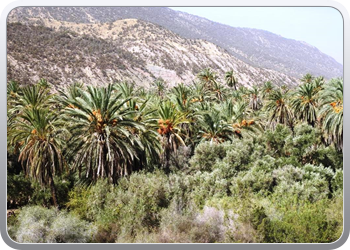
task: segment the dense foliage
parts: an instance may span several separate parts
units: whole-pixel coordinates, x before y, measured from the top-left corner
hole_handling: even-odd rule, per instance
[[[15,209],[19,215],[8,219],[9,235],[18,242],[333,242],[342,235],[343,221],[342,189],[343,185],[343,79],[325,79],[305,76],[301,85],[294,89],[283,86],[275,86],[271,82],[249,89],[238,84],[232,71],[226,73],[226,85],[220,83],[211,68],[198,73],[198,81],[189,86],[181,84],[170,89],[161,78],[154,82],[148,90],[125,82],[96,87],[76,83],[61,89],[56,89],[43,79],[36,85],[22,86],[15,82],[8,82],[8,208]]]

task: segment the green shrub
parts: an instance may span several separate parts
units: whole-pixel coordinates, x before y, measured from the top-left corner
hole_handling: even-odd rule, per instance
[[[225,157],[222,161],[227,164],[231,170],[231,175],[238,172],[242,171],[247,170],[249,166],[247,165],[250,163],[251,159],[251,155],[253,151],[254,148],[253,141],[249,139],[247,139],[241,140],[237,139],[232,141],[232,143],[228,149]]]
[[[206,243],[223,242],[225,234],[224,219],[224,213],[216,208],[210,207],[204,207],[203,211],[199,212],[195,206],[190,206],[186,209],[180,209],[175,202],[170,207],[162,212],[162,218],[159,231],[157,235],[157,242],[164,243]]]
[[[326,212],[329,202],[328,200],[321,200],[314,203],[305,202],[305,203],[298,204],[294,202],[290,202],[287,206],[279,207],[280,210],[283,210],[283,218],[280,220],[270,220],[265,218],[258,227],[259,233],[263,235],[264,242],[285,243],[321,243],[332,242],[338,239],[338,235],[336,232],[339,226],[336,220],[328,220]]]
[[[333,192],[342,192],[343,188],[343,170],[341,170],[337,169],[331,181],[331,184]]]
[[[71,242],[69,243],[77,242],[82,243],[90,241],[95,228],[87,222],[80,220],[79,218],[64,211],[58,211],[54,209],[48,209],[38,206],[33,206],[31,207],[24,207],[21,211],[18,217],[18,221],[19,225],[17,230],[15,240],[21,243],[50,243]]]
[[[190,193],[187,194],[195,201],[197,206],[201,208],[204,206],[206,200],[212,197],[222,197],[227,195],[229,191],[229,181],[225,177],[222,170],[220,168],[216,168],[211,172],[202,172],[198,171],[192,176],[188,176],[189,181],[191,189]]]
[[[294,167],[295,166],[290,165],[286,165],[286,166],[274,170],[272,174],[273,174],[273,177],[276,184],[281,184],[279,183],[285,182],[290,185],[292,185],[296,182],[299,182],[303,180],[303,175],[304,177],[305,172],[303,169]]]
[[[262,207],[256,203],[256,201],[254,198],[254,194],[250,193],[245,193],[238,197],[232,197],[214,198],[207,201],[206,205],[215,207],[220,211],[224,211],[224,220],[223,224],[225,233],[224,242],[235,242],[239,243],[260,242],[261,240],[256,230],[258,222],[261,218],[260,217],[259,212]]]
[[[212,144],[208,142],[204,142],[199,144],[198,144],[195,150],[194,156],[190,159],[190,166],[192,170],[209,171],[211,171],[213,167],[216,162],[223,159],[226,155],[227,148],[231,145],[227,143],[219,144],[212,143],[214,144]]]
[[[278,123],[275,129],[276,130],[267,130],[264,134],[264,139],[267,146],[266,152],[271,155],[271,156],[276,157],[284,156],[286,152],[285,151],[285,146],[287,138],[291,136],[291,130],[287,127],[283,125],[279,124]]]
[[[99,217],[99,223],[105,224],[108,222],[114,222],[120,230],[119,232],[118,239],[126,238],[129,239],[133,239],[138,234],[149,231],[158,226],[160,221],[160,211],[169,205],[169,200],[166,189],[167,179],[166,175],[159,171],[154,172],[156,173],[134,173],[128,178],[124,178],[120,180],[117,186],[107,195],[104,207],[103,214],[104,216]]]
[[[29,202],[30,197],[33,193],[33,189],[31,186],[30,180],[24,176],[23,171],[18,174],[10,173],[8,170],[7,179],[7,199],[8,207],[12,207],[21,206],[28,204]]]
[[[232,182],[232,186],[230,188],[231,192],[235,195],[239,195],[242,191],[243,190],[249,190],[256,193],[267,194],[272,190],[274,184],[273,181],[272,173],[263,170],[259,170],[260,166],[256,166],[247,171],[241,172],[234,178]]]

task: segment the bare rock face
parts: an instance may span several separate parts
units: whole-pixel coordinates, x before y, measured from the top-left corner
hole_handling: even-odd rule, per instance
[[[187,84],[192,82],[198,72],[205,68],[211,67],[223,81],[224,72],[231,70],[235,72],[240,84],[250,86],[269,81],[279,84],[296,85],[301,75],[308,73],[330,77],[342,76],[342,68],[331,58],[323,54],[310,45],[281,37],[268,32],[259,30],[235,28],[212,22],[206,19],[171,10],[167,8],[105,7],[88,8],[76,7],[31,7],[29,8],[16,8],[10,14],[8,20],[8,80],[16,80],[24,84],[36,82],[39,78],[47,78],[49,82],[59,85],[75,81],[96,85],[116,81],[132,81],[139,85],[146,86],[157,78],[162,78],[172,85],[182,82]],[[310,65],[305,65],[311,60]]]

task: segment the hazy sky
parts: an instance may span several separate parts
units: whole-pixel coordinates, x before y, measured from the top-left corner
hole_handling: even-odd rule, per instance
[[[343,64],[343,20],[341,14],[336,9],[329,7],[173,7],[170,9],[178,10],[206,18],[210,20],[235,27],[246,27],[266,30],[280,35],[284,37],[306,42],[316,47],[325,54],[329,55],[342,64]]]

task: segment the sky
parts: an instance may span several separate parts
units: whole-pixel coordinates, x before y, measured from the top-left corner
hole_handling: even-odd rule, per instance
[[[283,37],[305,42],[314,46],[324,53],[332,57],[343,65],[343,21],[342,16],[339,11],[331,7],[171,7],[171,9],[189,13],[220,23],[229,25],[233,27],[243,27],[261,29],[283,36]]]

